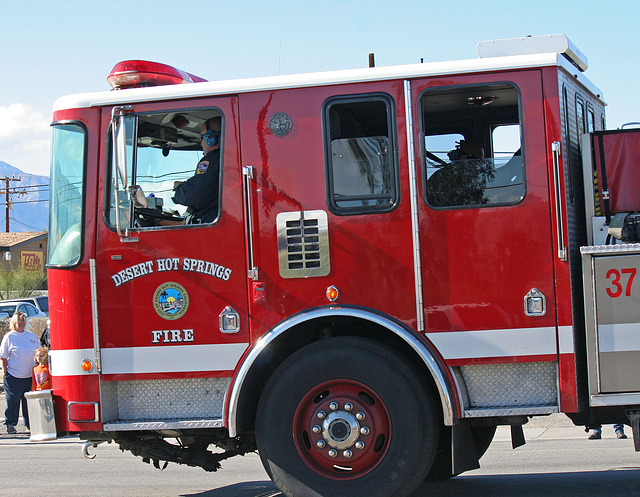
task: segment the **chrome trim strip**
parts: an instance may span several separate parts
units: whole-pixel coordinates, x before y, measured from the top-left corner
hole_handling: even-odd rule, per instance
[[[106,348],[102,349],[102,374],[178,373],[183,372],[228,371],[234,371],[244,352],[249,347],[249,343],[229,343],[227,344],[179,345],[165,346]],[[98,374],[94,366],[89,372],[82,370],[81,365],[84,360],[91,359],[94,349],[72,349],[68,350],[50,350],[51,376],[73,376]]]
[[[90,288],[92,307],[92,318],[94,342],[94,356],[95,366],[98,373],[101,373],[101,360],[100,351],[99,328],[98,313],[97,290],[96,261],[95,259],[89,259],[90,269]]]
[[[416,170],[413,131],[411,84],[409,80],[404,80],[405,107],[405,115],[407,138],[407,148],[409,180],[412,235],[412,242],[414,261],[414,278],[416,297],[416,307],[417,329],[421,334],[424,330],[424,313],[422,289],[421,258],[419,231],[418,206],[418,202],[416,182]]]
[[[580,247],[581,254],[586,255],[608,254],[629,253],[640,253],[640,243],[619,243],[621,244],[610,245],[590,246],[586,246]]]
[[[454,386],[450,385],[440,365],[429,352],[424,342],[420,341],[416,335],[399,324],[373,312],[362,309],[345,307],[332,307],[312,310],[295,315],[277,325],[259,339],[243,360],[239,367],[231,385],[225,403],[225,411],[227,415],[227,426],[231,437],[237,436],[237,421],[239,397],[245,380],[251,368],[263,351],[279,336],[295,326],[314,319],[335,316],[346,316],[365,320],[379,325],[388,329],[404,340],[419,355],[435,381],[442,406],[445,425],[452,426],[455,421],[455,396],[453,390]]]
[[[609,394],[591,395],[590,404],[592,407],[615,406],[620,406],[640,404],[640,394],[636,393],[622,393],[618,394]]]
[[[464,411],[464,418],[478,418],[498,416],[514,416],[537,415],[541,415],[552,414],[560,412],[557,406],[526,406],[522,407],[495,408],[485,409],[472,409]]]
[[[552,326],[544,327],[486,330],[476,330],[449,332],[441,332],[425,333],[426,337],[431,341],[445,360],[457,360],[500,357],[509,358],[516,356],[521,357],[533,356],[554,355],[558,354],[556,328]]]
[[[110,431],[127,431],[150,430],[179,429],[179,430],[209,428],[224,428],[223,419],[200,419],[198,420],[143,420],[121,421],[114,421],[103,423],[103,430],[107,432]]]
[[[76,376],[97,375],[98,373],[95,367],[88,372],[81,369],[81,365],[84,360],[92,358],[95,351],[90,348],[85,349],[50,350],[49,354],[50,360],[50,374],[53,376]]]
[[[178,345],[141,347],[102,348],[103,367],[102,374],[127,374],[160,373],[198,372],[213,371],[234,371],[238,363],[249,345],[248,343],[229,343],[225,344]]]
[[[598,324],[598,349],[599,353],[618,352],[636,352],[640,351],[640,333],[637,332],[640,330],[640,322],[631,323]]]
[[[571,354],[575,353],[574,349],[573,334],[573,326],[570,325],[566,326],[558,326],[558,354]]]

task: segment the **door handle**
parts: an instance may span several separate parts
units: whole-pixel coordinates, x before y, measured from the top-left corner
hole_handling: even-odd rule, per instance
[[[258,279],[258,268],[254,266],[253,228],[251,195],[252,191],[251,186],[251,182],[254,178],[254,167],[249,165],[243,167],[243,180],[244,200],[245,224],[247,243],[247,248],[248,278],[257,281]]]
[[[556,216],[556,227],[557,231],[558,257],[561,261],[567,261],[567,251],[564,239],[563,201],[561,184],[560,183],[560,165],[561,143],[555,140],[552,144],[553,167]]]

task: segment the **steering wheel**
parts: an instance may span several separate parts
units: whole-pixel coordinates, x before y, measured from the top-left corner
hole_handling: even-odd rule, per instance
[[[145,208],[139,207],[135,207],[134,212],[135,220],[135,224],[142,227],[154,226],[158,225],[158,220],[167,220],[179,223],[184,222],[184,218],[178,215],[173,214],[173,213],[156,209]]]

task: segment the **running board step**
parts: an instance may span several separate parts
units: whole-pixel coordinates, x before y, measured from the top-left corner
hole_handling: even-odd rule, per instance
[[[194,429],[217,428],[224,428],[224,423],[222,419],[188,419],[184,420],[172,419],[164,419],[160,420],[118,420],[106,422],[102,425],[105,432],[114,431],[132,431],[183,430]]]

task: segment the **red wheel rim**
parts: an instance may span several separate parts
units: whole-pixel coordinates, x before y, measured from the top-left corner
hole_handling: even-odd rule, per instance
[[[323,383],[308,393],[299,404],[294,416],[293,427],[294,442],[298,452],[307,465],[317,473],[333,479],[342,480],[358,478],[372,471],[381,461],[387,452],[391,435],[391,425],[387,408],[378,396],[371,389],[360,383],[348,380],[333,380]]]

